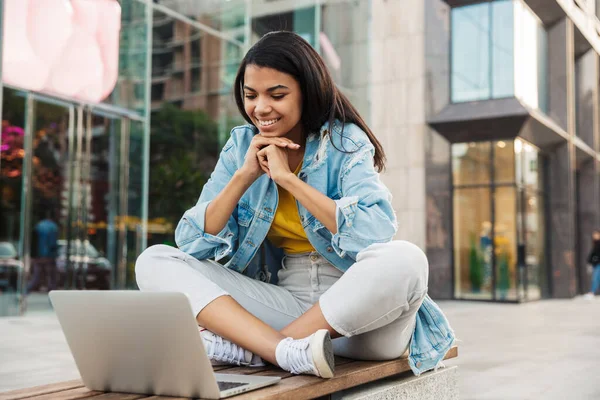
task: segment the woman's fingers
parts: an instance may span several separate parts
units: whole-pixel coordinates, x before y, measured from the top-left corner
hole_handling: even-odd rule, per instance
[[[260,166],[263,171],[270,177],[270,171],[268,163],[267,153],[266,148],[263,148],[263,149],[257,152],[257,158]]]
[[[275,145],[279,147],[285,148],[296,149],[300,148],[300,145],[295,143],[290,140],[286,138],[272,138],[264,137],[257,134],[254,139],[255,145],[259,148],[263,148],[269,145]]]
[[[259,163],[259,164],[261,168],[269,177],[269,178],[271,177],[269,167],[268,169],[268,164],[264,163]]]

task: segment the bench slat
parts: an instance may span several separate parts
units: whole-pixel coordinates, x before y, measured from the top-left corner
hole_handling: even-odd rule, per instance
[[[94,396],[92,400],[130,400],[147,399],[148,397],[147,395],[137,394],[120,393],[116,393],[112,392],[113,393],[104,393],[98,396]]]
[[[273,368],[272,366],[265,366],[263,367],[236,367],[224,370],[218,371],[218,373],[223,374],[231,374],[250,375],[254,375],[254,374],[269,370]]]
[[[74,380],[38,386],[30,388],[20,389],[15,390],[3,393],[0,393],[0,400],[17,400],[29,397],[52,393],[58,392],[79,387],[83,387],[82,381],[78,379],[79,380]]]
[[[93,391],[85,387],[78,387],[80,388],[71,389],[42,395],[34,396],[35,400],[70,400],[83,399],[92,397],[100,395],[105,393],[98,391]]]

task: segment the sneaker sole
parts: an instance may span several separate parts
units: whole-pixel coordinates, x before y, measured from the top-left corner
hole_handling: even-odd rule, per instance
[[[325,378],[332,378],[334,375],[335,365],[332,342],[329,332],[323,329],[316,332],[312,338],[310,345],[312,350],[313,362],[316,369],[320,377]]]

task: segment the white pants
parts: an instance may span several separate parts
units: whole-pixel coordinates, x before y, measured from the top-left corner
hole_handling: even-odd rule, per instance
[[[248,311],[275,329],[280,330],[300,316],[318,301],[327,323],[344,337],[333,340],[335,355],[362,360],[384,360],[398,358],[407,351],[414,328],[417,312],[427,291],[428,267],[426,256],[417,246],[405,241],[394,241],[389,243],[372,245],[358,254],[356,263],[343,274],[316,252],[299,255],[285,255],[279,275],[279,284],[275,285],[259,281],[230,270],[211,260],[198,260],[175,248],[163,245],[151,246],[139,256],[135,267],[137,283],[141,291],[166,291],[187,293],[195,316],[218,296],[230,295]]]

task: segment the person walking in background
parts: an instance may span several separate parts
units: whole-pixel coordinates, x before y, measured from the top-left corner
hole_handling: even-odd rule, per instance
[[[46,275],[47,289],[49,292],[55,288],[56,276],[57,272],[56,263],[58,244],[58,226],[53,220],[51,211],[47,210],[44,219],[38,222],[34,229],[35,240],[32,248],[35,252],[32,256],[32,275],[26,289],[27,295],[31,291],[37,289],[40,284],[42,279],[42,275]]]
[[[592,235],[593,243],[593,247],[588,257],[587,262],[593,267],[592,278],[592,282],[590,292],[585,295],[585,297],[592,300],[600,288],[600,231],[596,230]]]

